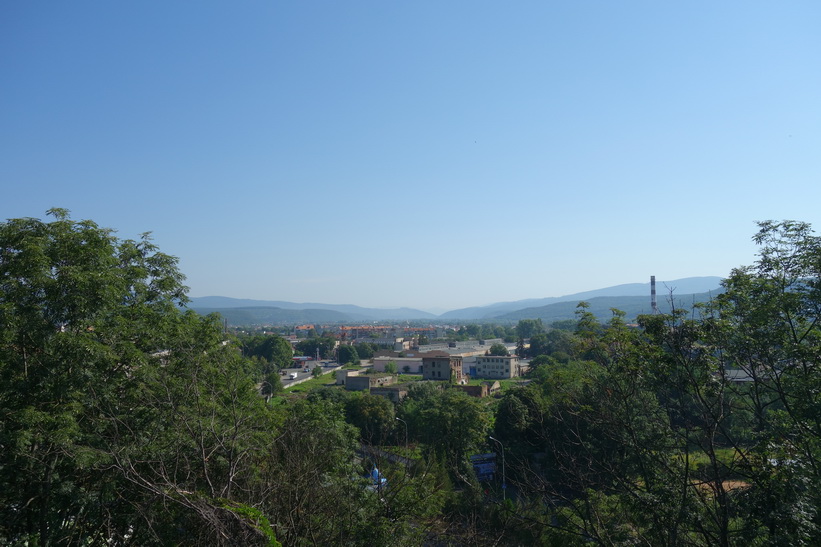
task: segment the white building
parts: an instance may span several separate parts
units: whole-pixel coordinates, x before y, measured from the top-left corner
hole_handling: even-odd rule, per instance
[[[482,378],[495,379],[516,377],[520,375],[519,357],[515,356],[476,356],[476,378]]]

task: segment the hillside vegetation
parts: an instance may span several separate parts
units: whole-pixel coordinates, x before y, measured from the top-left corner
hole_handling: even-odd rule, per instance
[[[815,545],[821,529],[821,242],[803,222],[762,222],[754,239],[761,246],[757,264],[731,271],[718,295],[693,309],[639,316],[635,327],[617,309],[601,322],[586,302],[576,306],[574,322],[546,330],[540,320],[520,320],[515,331],[530,342],[530,381],[492,398],[472,398],[449,381],[411,383],[402,402],[326,384],[303,393],[281,393],[277,372],[290,361],[287,341],[264,334],[229,337],[218,319],[179,307],[188,300],[176,259],[160,252],[148,239],[122,240],[90,221],[74,221],[60,209],[49,211],[55,220],[11,219],[0,225],[0,545],[331,545],[374,546],[458,545]]]

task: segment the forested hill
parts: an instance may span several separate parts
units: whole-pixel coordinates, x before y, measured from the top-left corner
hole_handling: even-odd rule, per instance
[[[650,311],[650,282],[625,284],[562,296],[496,303],[491,305],[454,310],[438,315],[411,308],[368,308],[347,304],[300,303],[231,298],[218,296],[192,298],[188,307],[204,315],[215,312],[220,314],[232,324],[237,325],[362,321],[421,320],[517,321],[524,318],[541,318],[544,322],[574,318],[576,305],[581,301],[588,301],[595,316],[602,319],[610,316],[612,308],[621,309],[630,318]],[[701,302],[720,292],[721,277],[709,276],[657,282],[658,303],[660,311],[670,311],[669,297],[672,292],[677,307],[687,306],[695,302]]]
[[[217,312],[234,324],[269,324],[303,322],[332,322],[432,319],[437,315],[415,309],[407,308],[384,309],[380,308],[367,308],[348,304],[298,303],[283,301],[271,301],[247,299],[239,299],[217,296],[193,297],[188,307],[202,314]],[[244,321],[253,320],[249,323]]]
[[[624,284],[562,296],[497,303],[480,307],[472,307],[449,311],[439,316],[440,319],[485,320],[501,320],[510,317],[516,320],[520,318],[531,318],[531,310],[522,315],[525,310],[542,309],[555,304],[570,302],[573,306],[569,307],[565,304],[549,309],[549,314],[563,313],[558,319],[572,318],[575,305],[581,301],[589,301],[602,297],[638,297],[649,309],[651,287],[649,282]],[[705,276],[703,277],[692,277],[669,281],[657,281],[657,291],[659,304],[672,293],[679,299],[687,301],[687,296],[702,293],[719,292],[722,278],[715,276]],[[630,312],[621,306],[627,306],[631,310],[638,309],[633,300],[626,298],[623,302],[619,301],[613,306],[626,312],[630,317]]]
[[[589,305],[588,311],[601,321],[605,321],[611,317],[613,308],[625,312],[625,317],[631,320],[642,314],[648,314],[652,312],[649,298],[645,296],[624,296],[618,297],[604,296],[585,300]],[[517,321],[521,319],[540,319],[546,324],[556,321],[575,318],[578,304],[583,300],[572,300],[539,307],[529,308],[497,316],[492,319],[499,321]],[[660,312],[669,314],[673,306],[676,308],[691,309],[693,304],[707,302],[723,291],[717,290],[712,292],[676,296],[671,299],[667,297],[661,297],[657,299],[657,306]]]

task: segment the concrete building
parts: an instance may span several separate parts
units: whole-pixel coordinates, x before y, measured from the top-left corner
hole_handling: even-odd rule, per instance
[[[356,343],[367,342],[385,348],[389,348],[397,352],[409,350],[411,346],[411,340],[398,337],[381,337],[379,338],[375,338],[357,339],[353,341]]]
[[[433,352],[433,353],[423,357],[423,368],[422,372],[424,380],[431,380],[446,381],[452,378],[458,383],[462,383],[466,380],[466,376],[463,372],[462,367],[462,357],[449,354],[445,352]]]
[[[336,385],[346,385],[347,381],[347,378],[359,375],[360,371],[359,370],[339,369],[336,372]]]
[[[346,390],[357,391],[370,390],[374,388],[386,386],[392,384],[396,381],[394,376],[381,376],[366,374],[352,376],[350,375],[346,378],[345,385]]]
[[[520,376],[519,358],[516,356],[476,356],[475,373],[477,378],[500,379],[507,379]]]

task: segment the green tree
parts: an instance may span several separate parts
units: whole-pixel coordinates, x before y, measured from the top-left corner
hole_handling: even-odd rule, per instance
[[[537,357],[541,355],[548,355],[550,351],[550,342],[547,333],[541,332],[533,335],[530,339],[530,346],[527,352],[529,357]]]
[[[525,345],[525,341],[523,338],[519,338],[516,342],[516,355],[522,358],[526,358],[528,354]]]
[[[467,336],[473,339],[477,339],[481,337],[482,329],[482,325],[476,324],[469,324],[464,326],[464,330]]]
[[[328,390],[313,391],[307,399],[268,406],[257,390],[268,354],[243,355],[241,348],[224,334],[219,318],[178,309],[187,300],[175,259],[159,252],[146,236],[139,241],[121,240],[89,221],[73,222],[65,211],[54,210],[55,222],[16,218],[0,225],[0,444],[4,453],[0,469],[0,543],[15,545],[278,545],[278,538],[288,545],[419,545],[446,498],[438,464],[427,462],[415,469],[385,467],[394,486],[382,496],[369,490],[356,457],[359,431],[343,420],[347,395]],[[367,432],[395,434],[391,403],[370,400],[356,411]],[[470,404],[447,413],[452,428],[459,414],[470,417]],[[478,444],[474,435],[458,444],[463,452]]]
[[[367,342],[361,342],[363,343],[358,343],[354,346],[360,359],[364,359],[367,360],[372,359],[375,353],[379,348],[376,344]]]
[[[479,334],[479,338],[484,339],[499,337],[501,337],[498,326],[490,324],[482,324],[481,329]]]
[[[280,336],[274,335],[267,335],[265,340],[261,347],[261,354],[278,369],[288,368],[292,364],[293,351],[290,343]]]
[[[90,544],[131,541],[142,544],[181,542],[174,530],[197,528],[201,539],[220,545],[222,534],[253,545],[266,535],[258,525],[217,504],[215,497],[233,498],[240,468],[229,467],[247,448],[246,423],[262,423],[253,417],[260,399],[237,351],[223,343],[220,321],[177,309],[187,299],[176,259],[158,251],[145,234],[140,241],[122,240],[90,221],[71,221],[66,210],[52,209],[53,222],[15,218],[0,224],[0,444],[3,448],[3,462],[0,466],[0,542],[14,544]],[[212,469],[195,466],[184,483],[163,481],[161,488],[154,478],[180,461],[175,446],[192,448],[194,416],[199,410],[190,401],[194,399],[213,408],[209,414],[210,446],[235,424],[234,440],[213,452]],[[236,423],[237,413],[222,413],[228,403],[241,405],[246,422]],[[168,406],[154,404],[163,384]],[[151,474],[138,471],[147,460],[153,461]],[[172,409],[188,409],[184,422]],[[205,492],[194,501],[183,492]],[[206,448],[204,437],[198,447]]]
[[[531,385],[506,393],[495,418],[496,434],[511,447],[512,475],[522,501],[533,495],[533,505],[523,502],[524,522],[536,523],[532,536],[559,541],[554,532],[588,538],[602,544],[629,543],[715,545],[754,544],[813,545],[819,529],[819,439],[821,408],[814,393],[821,388],[817,354],[821,335],[821,241],[804,222],[762,222],[753,240],[762,247],[756,265],[734,270],[724,283],[724,291],[712,301],[693,310],[673,309],[671,314],[639,317],[640,330],[630,329],[617,309],[608,323],[599,323],[584,304],[579,306],[574,336],[559,341],[571,359],[539,367]],[[543,518],[545,497],[561,501]]]
[[[234,348],[223,344],[218,321],[187,314],[181,318],[185,335],[160,362],[149,363],[135,370],[130,389],[121,396],[124,407],[133,410],[110,416],[115,428],[107,440],[113,468],[130,483],[139,486],[145,497],[165,506],[165,511],[157,511],[150,528],[161,542],[208,544],[264,543],[272,529],[258,526],[266,520],[261,513],[246,522],[246,507],[259,507],[261,500],[249,492],[256,486],[259,458],[273,440],[274,418],[257,392],[249,365]],[[162,506],[148,505],[152,511]]]
[[[258,333],[256,334],[239,334],[238,339],[242,348],[243,355],[250,358],[257,357],[280,368],[286,368],[290,362],[293,353],[288,342],[279,336],[267,334]],[[279,340],[285,344],[280,346]]]
[[[316,358],[317,353],[320,359],[325,359],[333,357],[335,346],[336,348],[336,340],[331,337],[313,337],[298,342],[295,349],[301,355]]]
[[[576,321],[571,319],[566,319],[552,322],[550,326],[552,330],[558,330],[570,332],[574,331],[576,327]]]
[[[757,530],[756,535],[776,544],[810,544],[818,536],[821,518],[817,509],[821,504],[821,404],[817,394],[821,388],[818,349],[821,344],[821,240],[807,223],[788,221],[758,223],[759,230],[752,239],[760,248],[758,261],[753,266],[735,269],[723,283],[725,291],[710,304],[705,322],[705,342],[716,348],[722,383],[737,409],[734,415],[743,419],[720,423],[722,437],[733,446],[745,448],[745,474],[753,485],[745,501],[750,529]],[[749,380],[741,386],[727,380],[730,373],[740,374]]]
[[[504,344],[497,343],[492,345],[489,349],[489,355],[494,356],[508,356],[509,352]]]
[[[337,351],[337,359],[340,364],[359,364],[360,360],[357,350],[354,346],[348,345],[340,345]]]
[[[262,394],[268,396],[281,392],[283,388],[279,371],[292,365],[293,352],[290,343],[282,337],[268,334],[257,334],[253,335],[239,335],[238,339],[244,356],[249,357],[254,364],[254,373],[260,381]]]
[[[409,423],[413,423],[413,429],[425,445],[428,453],[443,461],[454,479],[465,484],[471,483],[468,456],[478,451],[485,446],[487,433],[490,422],[490,416],[476,398],[470,397],[460,390],[454,389],[432,391],[414,407],[408,405],[405,410],[409,414],[413,408],[415,415],[410,417]]]
[[[560,363],[545,356],[546,363],[535,368],[533,382],[526,387],[507,392],[496,414],[495,433],[510,449],[510,477],[523,498],[562,500],[542,524],[578,536],[585,536],[605,544],[627,541],[636,533],[650,544],[675,544],[682,512],[697,518],[702,516],[691,503],[697,492],[670,446],[681,448],[685,443],[670,430],[668,417],[661,408],[644,371],[656,351],[625,326],[617,313],[610,324],[590,329],[591,336],[579,342],[595,360]],[[545,507],[538,509],[534,500],[533,511],[543,516]],[[539,522],[543,517],[533,514],[529,516]]]
[[[365,393],[361,395],[349,398],[346,403],[346,415],[348,422],[359,428],[361,442],[371,445],[379,445],[384,443],[391,435],[395,427],[395,410],[391,401],[384,397]]]
[[[544,326],[541,319],[522,319],[517,323],[516,330],[516,336],[524,339],[528,339],[544,330]]]
[[[356,428],[345,421],[342,406],[318,396],[312,400],[303,400],[284,408],[279,434],[262,455],[263,459],[258,469],[261,475],[259,485],[260,507],[272,522],[280,523],[277,536],[287,545],[351,545],[355,546],[388,545],[393,537],[400,545],[408,532],[402,518],[390,518],[377,494],[367,491],[363,471],[357,463],[356,452],[358,445]]]
[[[544,370],[548,367],[556,364],[556,361],[552,357],[545,355],[540,355],[530,360],[529,365],[529,370],[527,375],[531,377],[540,377],[544,374]]]
[[[117,322],[125,314],[143,323],[144,315],[157,316],[152,308],[168,308],[167,294],[152,291],[148,261],[154,261],[158,284],[167,286],[181,296],[180,278],[173,273],[165,274],[174,265],[171,257],[155,256],[149,241],[119,243],[110,232],[90,222],[74,223],[64,210],[54,209],[48,212],[57,219],[49,224],[35,219],[12,219],[0,225],[0,357],[3,463],[0,469],[2,480],[0,537],[6,542],[48,544],[76,541],[74,528],[65,524],[65,518],[77,519],[72,503],[82,507],[95,502],[84,492],[99,490],[101,478],[89,471],[106,463],[102,457],[82,463],[86,448],[82,438],[94,431],[84,431],[86,423],[98,423],[98,413],[85,394],[89,379],[107,391],[116,391],[125,379],[108,352],[114,353],[106,338],[128,351],[137,344],[128,340],[129,335],[137,335],[138,330]],[[93,533],[105,524],[89,516],[80,519],[81,538]],[[133,351],[142,357],[152,341],[142,339]]]
[[[549,329],[547,331],[535,334],[530,340],[530,347],[528,353],[529,357],[537,357],[541,355],[552,356],[556,357],[559,361],[566,361],[575,355],[575,345],[577,341],[572,333],[564,330],[556,329]]]
[[[263,376],[261,389],[261,393],[266,396],[276,395],[280,393],[284,390],[280,373],[275,370],[272,370]]]

